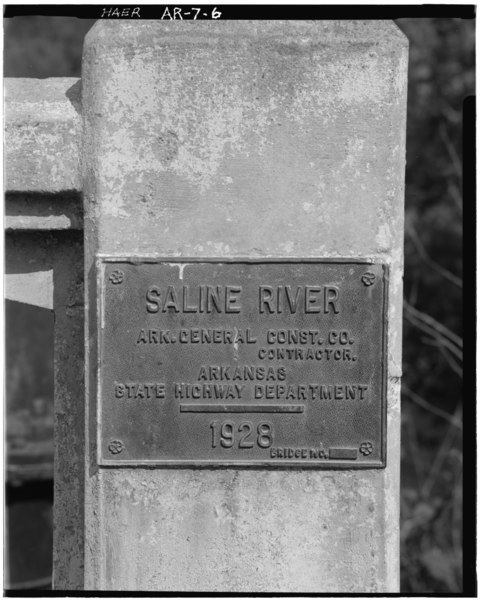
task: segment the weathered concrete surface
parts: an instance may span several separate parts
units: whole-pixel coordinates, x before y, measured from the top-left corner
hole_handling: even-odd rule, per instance
[[[6,258],[6,298],[54,310],[54,366],[55,388],[54,422],[55,432],[54,477],[54,581],[57,589],[83,589],[84,531],[84,477],[83,468],[84,446],[84,348],[83,341],[84,319],[83,272],[83,241],[81,232],[61,232],[17,231],[6,234],[5,254]],[[51,462],[44,467],[45,475],[51,476]],[[39,465],[30,472],[39,477]],[[45,352],[52,350],[46,345]]]
[[[5,197],[4,224],[6,230],[41,230],[46,231],[72,229],[78,230],[83,229],[83,206],[80,194],[75,192],[69,194],[65,193],[49,194],[21,193],[7,193]],[[7,172],[10,166],[6,164]]]
[[[53,269],[54,282],[55,334],[54,342],[55,404],[54,508],[54,536],[53,581],[56,589],[84,589],[84,483],[83,460],[85,453],[85,420],[83,399],[84,393],[84,346],[83,342],[84,322],[83,249],[82,232],[68,231],[55,233],[60,242],[56,254],[56,262]]]
[[[86,213],[86,272],[88,279],[87,379],[88,449],[86,460],[86,524],[85,585],[86,589],[305,592],[397,592],[399,581],[399,385],[401,358],[402,263],[407,41],[391,22],[140,22],[98,22],[86,37],[82,78],[84,115],[83,175]],[[388,338],[388,399],[387,464],[386,470],[352,471],[98,469],[95,456],[96,382],[94,254],[207,257],[364,257],[388,263],[391,269]]]
[[[80,190],[79,147],[80,143],[80,80],[73,78],[58,78],[41,80],[5,78],[5,187],[8,191],[57,192],[68,190]]]
[[[5,298],[9,300],[26,303],[48,309],[53,309],[53,269],[46,270],[30,271],[19,273],[9,273],[5,274]]]

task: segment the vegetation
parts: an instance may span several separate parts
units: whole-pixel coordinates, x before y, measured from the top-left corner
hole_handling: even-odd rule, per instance
[[[474,92],[474,22],[460,19],[400,19],[397,23],[410,40],[407,144],[404,331],[403,350],[401,544],[401,589],[405,592],[458,592],[462,591],[462,329],[462,141],[463,99]]]

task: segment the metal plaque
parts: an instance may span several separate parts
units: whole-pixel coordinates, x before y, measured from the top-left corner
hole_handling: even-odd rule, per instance
[[[105,258],[98,259],[98,451],[99,464],[113,466],[284,466],[327,468],[385,467],[386,389],[385,365],[387,266],[368,262],[300,260],[200,260]]]

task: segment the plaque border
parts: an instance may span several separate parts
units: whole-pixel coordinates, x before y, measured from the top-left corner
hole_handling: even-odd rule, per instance
[[[289,470],[295,469],[332,470],[350,470],[385,469],[387,464],[387,396],[388,392],[387,379],[388,318],[389,296],[389,279],[390,269],[387,263],[374,259],[351,257],[330,257],[326,258],[314,257],[303,258],[283,257],[187,257],[150,255],[118,255],[98,253],[95,258],[96,302],[97,313],[96,328],[97,363],[95,371],[95,404],[94,413],[96,417],[96,463],[99,468],[190,469],[212,469]],[[383,296],[382,305],[381,391],[382,395],[381,410],[381,461],[365,461],[358,462],[350,460],[309,461],[282,459],[247,461],[221,459],[217,460],[179,460],[175,459],[153,460],[110,460],[102,456],[101,447],[102,422],[101,417],[101,389],[102,347],[104,332],[104,270],[106,265],[111,263],[126,264],[192,263],[243,264],[334,264],[379,265],[382,269]]]

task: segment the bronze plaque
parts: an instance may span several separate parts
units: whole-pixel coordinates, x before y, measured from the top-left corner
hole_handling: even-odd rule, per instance
[[[385,467],[386,391],[386,317],[387,271],[386,265],[344,260],[200,260],[99,258],[98,265],[99,330],[98,415],[99,419],[98,456],[100,465],[161,466],[219,466],[226,465],[268,467],[363,468]]]

